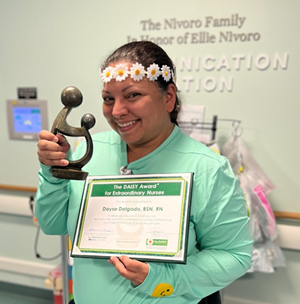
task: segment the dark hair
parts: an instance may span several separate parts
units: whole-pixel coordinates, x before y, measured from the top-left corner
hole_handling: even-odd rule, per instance
[[[176,68],[174,64],[167,54],[162,48],[155,44],[149,41],[134,41],[136,42],[131,42],[124,45],[115,50],[105,61],[102,65],[101,69],[103,70],[112,63],[115,63],[124,60],[126,60],[132,63],[136,63],[137,62],[141,64],[146,68],[154,63],[160,66],[166,65],[170,67],[174,74],[175,77],[176,73]],[[181,106],[181,102],[176,93],[176,99],[173,111],[170,114],[170,120],[177,125],[177,117]],[[158,77],[156,81],[160,89],[164,92],[166,92],[169,84],[173,83],[176,86],[172,77],[167,83],[162,77]]]

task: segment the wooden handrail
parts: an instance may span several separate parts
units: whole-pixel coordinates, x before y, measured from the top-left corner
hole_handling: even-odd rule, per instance
[[[0,184],[0,189],[5,190],[11,191],[26,192],[36,192],[37,190],[37,188],[32,187],[18,186],[8,185],[4,185]]]
[[[293,219],[300,220],[300,214],[298,213],[286,212],[278,211],[274,211],[274,214],[276,218]]]
[[[24,192],[28,192],[35,193],[37,190],[37,188],[31,187],[18,186],[8,185],[1,185],[0,183],[0,189],[4,190],[15,191]],[[287,212],[279,211],[274,211],[274,214],[276,218],[293,219],[300,220],[300,214],[298,213]]]

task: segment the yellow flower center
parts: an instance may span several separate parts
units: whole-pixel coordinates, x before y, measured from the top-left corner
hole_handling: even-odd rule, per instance
[[[110,72],[108,71],[107,70],[106,75],[107,78],[110,77]]]
[[[118,73],[119,76],[121,76],[125,73],[121,70],[119,70]]]
[[[140,70],[136,69],[138,70],[135,70],[135,75],[139,75],[140,74]]]
[[[156,71],[154,70],[152,70],[151,73],[153,75],[155,75]]]
[[[168,71],[163,72],[165,73],[165,76],[168,76]]]

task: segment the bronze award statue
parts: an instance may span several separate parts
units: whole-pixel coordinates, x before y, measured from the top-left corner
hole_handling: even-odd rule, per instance
[[[69,162],[68,166],[64,167],[55,166],[51,167],[52,176],[63,179],[81,180],[85,180],[88,174],[88,172],[81,171],[81,168],[88,163],[92,156],[93,150],[93,145],[91,136],[88,130],[92,128],[95,124],[95,117],[91,114],[86,114],[82,117],[81,122],[81,127],[73,127],[68,124],[66,120],[69,113],[71,112],[72,108],[75,108],[81,105],[83,98],[80,90],[75,87],[70,86],[64,89],[61,94],[61,100],[64,106],[65,106],[60,112],[57,116],[53,124],[51,131],[54,134],[60,133],[60,134],[73,137],[85,137],[86,141],[87,149],[85,155],[81,159]]]

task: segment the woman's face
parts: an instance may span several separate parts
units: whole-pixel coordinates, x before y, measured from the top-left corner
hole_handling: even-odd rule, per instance
[[[109,124],[121,137],[127,144],[132,149],[139,147],[148,147],[151,151],[155,149],[169,136],[173,129],[173,125],[170,121],[169,113],[173,110],[176,98],[176,87],[170,84],[167,92],[162,93],[155,81],[150,81],[145,77],[140,81],[135,81],[128,76],[125,81],[117,81],[114,79],[109,82],[104,84],[104,88],[102,93],[103,99],[103,113]]]

